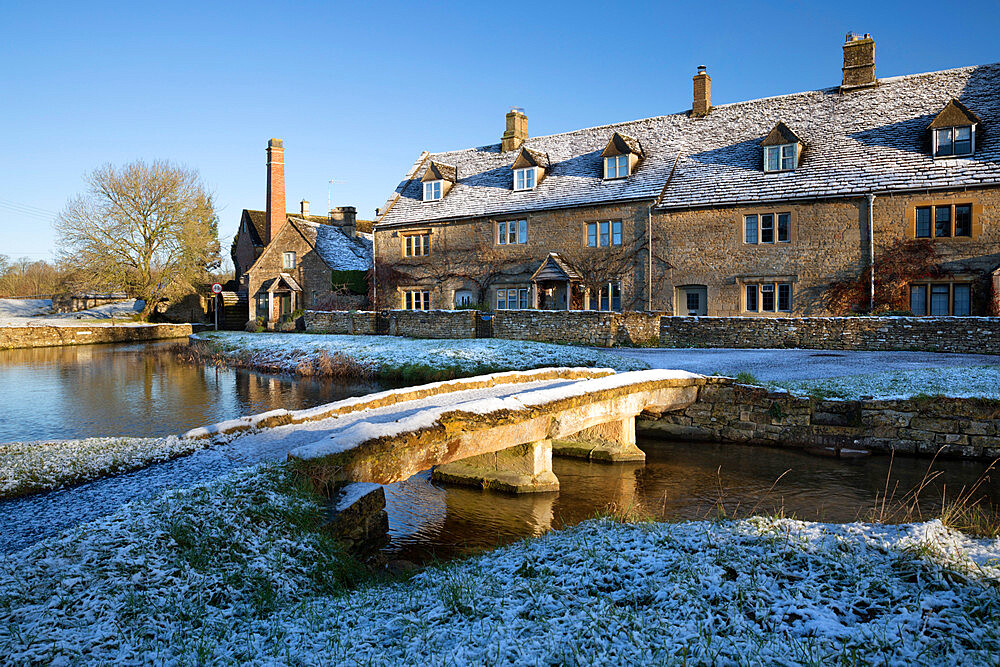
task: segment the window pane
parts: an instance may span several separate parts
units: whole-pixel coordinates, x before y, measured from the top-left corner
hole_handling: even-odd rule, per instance
[[[526,232],[527,224],[527,220],[519,220],[518,223],[518,243],[522,244],[526,243],[527,231]]]
[[[766,170],[771,171],[777,171],[780,167],[780,154],[777,147],[766,147],[765,152],[765,158]]]
[[[774,312],[775,308],[775,303],[774,284],[766,284],[760,286],[761,293],[762,309],[763,311]]]
[[[525,175],[526,188],[533,188],[535,185],[535,168],[525,169]]]
[[[777,240],[780,242],[790,242],[790,213],[777,214],[777,223],[778,227],[777,232]]]
[[[955,205],[955,223],[954,236],[971,236],[971,205]]]
[[[927,314],[926,311],[927,306],[926,302],[927,292],[927,285],[911,285],[910,290],[910,310],[914,315],[923,316]]]
[[[758,290],[756,285],[747,285],[745,290],[746,294],[745,307],[746,311],[756,312],[758,309]]]
[[[950,285],[946,284],[931,285],[931,303],[930,314],[933,316],[945,316],[949,315]]]
[[[512,221],[508,223],[508,244],[517,244],[517,225],[516,221]]]
[[[795,148],[794,144],[788,144],[781,147],[782,157],[782,163],[781,168],[784,170],[789,170],[794,169],[794,162]]]
[[[946,155],[950,155],[954,153],[952,142],[952,132],[951,128],[944,128],[936,131],[937,143],[937,151],[936,155],[942,156]]]
[[[700,309],[700,295],[698,292],[688,291],[686,293],[686,305],[689,313],[697,313]]]
[[[621,221],[612,221],[612,245],[622,245],[622,225]]]
[[[597,246],[597,223],[587,223],[587,240],[588,246],[593,247]]]
[[[780,284],[777,286],[778,296],[778,301],[777,310],[785,312],[790,312],[791,292],[791,288],[789,284]]]
[[[609,157],[604,159],[605,167],[605,178],[615,178],[615,162],[613,157]]]
[[[951,236],[951,210],[950,206],[935,207],[935,237],[947,237]]]
[[[506,244],[506,222],[497,222],[497,240],[498,244]]]
[[[758,241],[758,224],[757,215],[747,215],[745,218],[745,243],[752,244],[756,244]]]
[[[963,126],[955,128],[954,137],[954,144],[953,148],[956,155],[964,155],[972,152],[972,139],[971,126]]]
[[[506,290],[497,290],[496,303],[496,307],[498,310],[505,309],[506,303]]]
[[[916,223],[915,236],[918,238],[929,238],[931,235],[931,207],[921,207],[916,209]]]
[[[773,214],[766,214],[761,216],[761,243],[774,243],[774,218]]]
[[[971,286],[966,284],[955,284],[953,289],[954,291],[953,296],[954,300],[953,309],[954,316],[969,316],[971,313]]]
[[[609,237],[609,222],[603,220],[600,224],[600,246],[605,247],[609,245],[610,238]]]
[[[621,292],[619,284],[611,284],[611,310],[616,311],[621,311]]]
[[[519,309],[529,309],[529,289],[518,289]]]
[[[599,308],[601,311],[605,311],[609,310],[610,306],[610,301],[609,303],[610,296],[609,291],[607,287],[602,287],[600,291],[600,304]]]

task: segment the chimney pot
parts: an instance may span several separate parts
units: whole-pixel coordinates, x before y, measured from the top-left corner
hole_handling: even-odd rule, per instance
[[[869,33],[865,33],[863,37],[850,32],[848,32],[843,49],[843,74],[841,92],[847,92],[851,90],[870,87],[877,85],[877,79],[875,73],[875,44]]]
[[[283,144],[281,139],[273,138],[268,141],[267,154],[267,190],[265,236],[263,243],[267,246],[277,234],[286,221],[285,188],[283,152]]]
[[[300,203],[300,210],[302,218],[307,218],[309,215],[309,201],[304,199]]]
[[[693,87],[694,89],[693,102],[691,114],[695,117],[702,117],[707,115],[711,108],[711,78],[707,73],[707,69],[703,64],[698,67],[698,72],[693,78]]]
[[[519,149],[528,138],[527,123],[527,117],[520,108],[514,107],[506,115],[506,128],[501,140],[501,150],[504,152]]]

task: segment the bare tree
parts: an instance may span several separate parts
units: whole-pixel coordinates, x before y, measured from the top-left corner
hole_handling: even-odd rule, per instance
[[[643,254],[648,245],[645,239],[639,239],[630,244],[598,248],[586,247],[562,251],[558,254],[579,273],[581,288],[590,293],[591,299],[596,299],[602,290],[610,283],[619,281],[626,276],[634,273],[638,256]]]
[[[146,302],[140,317],[147,319],[158,301],[172,291],[191,290],[195,283],[206,280],[207,273],[219,267],[219,244],[217,238],[217,220],[211,195],[204,186],[197,172],[162,161],[136,161],[118,168],[108,163],[84,177],[89,190],[70,201],[56,221],[60,258],[92,288],[120,290]]]

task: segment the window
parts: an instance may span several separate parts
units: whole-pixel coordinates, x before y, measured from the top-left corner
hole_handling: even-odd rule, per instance
[[[456,307],[461,306],[469,306],[473,305],[473,294],[471,290],[456,290],[454,299]]]
[[[605,247],[622,244],[622,223],[619,219],[614,221],[604,221],[587,223],[587,245],[590,247]]]
[[[791,285],[787,283],[765,283],[763,284],[750,284],[745,286],[745,293],[744,310],[748,312],[791,312]]]
[[[611,179],[624,178],[629,175],[629,156],[626,154],[621,154],[604,158],[605,175],[605,179]]]
[[[421,233],[404,235],[402,238],[403,246],[403,257],[410,257],[425,256],[429,254],[430,248],[430,232],[423,232]]]
[[[430,310],[430,293],[428,290],[416,289],[412,289],[403,291],[403,308],[407,310]]]
[[[439,180],[425,182],[423,185],[423,201],[436,201],[442,199],[442,181]]]
[[[261,318],[270,319],[269,308],[269,293],[262,291],[257,293],[256,304],[256,317]]]
[[[916,238],[931,238],[933,233],[933,237],[937,238],[958,237],[972,237],[972,204],[946,204],[937,206],[925,206],[917,207],[915,211],[915,227],[914,232]]]
[[[790,171],[795,169],[797,165],[797,143],[772,146],[765,146],[765,171],[769,172],[784,171]]]
[[[283,252],[283,269],[296,269],[296,252]]]
[[[971,125],[935,129],[934,134],[934,157],[942,157],[970,155],[974,152],[974,133]]]
[[[749,244],[771,244],[776,242],[783,243],[791,243],[791,213],[766,213],[764,214],[752,214],[744,216],[744,243]]]
[[[497,244],[502,245],[526,244],[527,240],[527,220],[512,220],[510,221],[497,221]]]
[[[497,290],[496,303],[496,310],[530,309],[530,291],[526,288],[506,288]]]
[[[910,309],[916,317],[928,315],[935,316],[969,316],[971,312],[971,285],[967,283],[929,283],[927,284],[911,284],[910,289]]]
[[[606,285],[601,287],[596,297],[589,290],[587,294],[588,309],[592,310],[607,311],[621,311],[621,294],[620,285],[615,282],[611,282]]]
[[[514,190],[530,190],[534,188],[536,184],[536,173],[534,167],[531,167],[514,170]]]

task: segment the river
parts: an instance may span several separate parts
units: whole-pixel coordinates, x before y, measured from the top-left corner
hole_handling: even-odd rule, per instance
[[[578,522],[613,507],[667,520],[715,518],[721,506],[728,516],[781,512],[799,519],[839,522],[870,519],[882,493],[901,497],[926,477],[929,459],[878,456],[852,460],[817,457],[798,450],[693,442],[666,442],[640,437],[639,444],[647,453],[646,464],[603,464],[556,458],[553,467],[562,487],[558,493],[508,496],[432,483],[428,472],[386,487],[392,556],[418,561],[473,553]],[[0,427],[0,441],[58,439],[103,435],[159,436],[226,419],[280,407],[290,409],[305,408],[384,388],[375,383],[347,383],[295,378],[178,362],[166,352],[167,344],[88,346],[0,351],[0,380],[9,393]],[[0,552],[14,550],[127,502],[145,499],[167,488],[207,481],[244,464],[233,458],[205,451],[143,470],[70,489],[0,503]],[[945,489],[950,497],[974,483],[987,467],[983,462],[934,461],[934,478],[921,495],[913,518],[935,516]],[[1000,507],[1000,486],[993,481],[980,489],[987,502]]]

